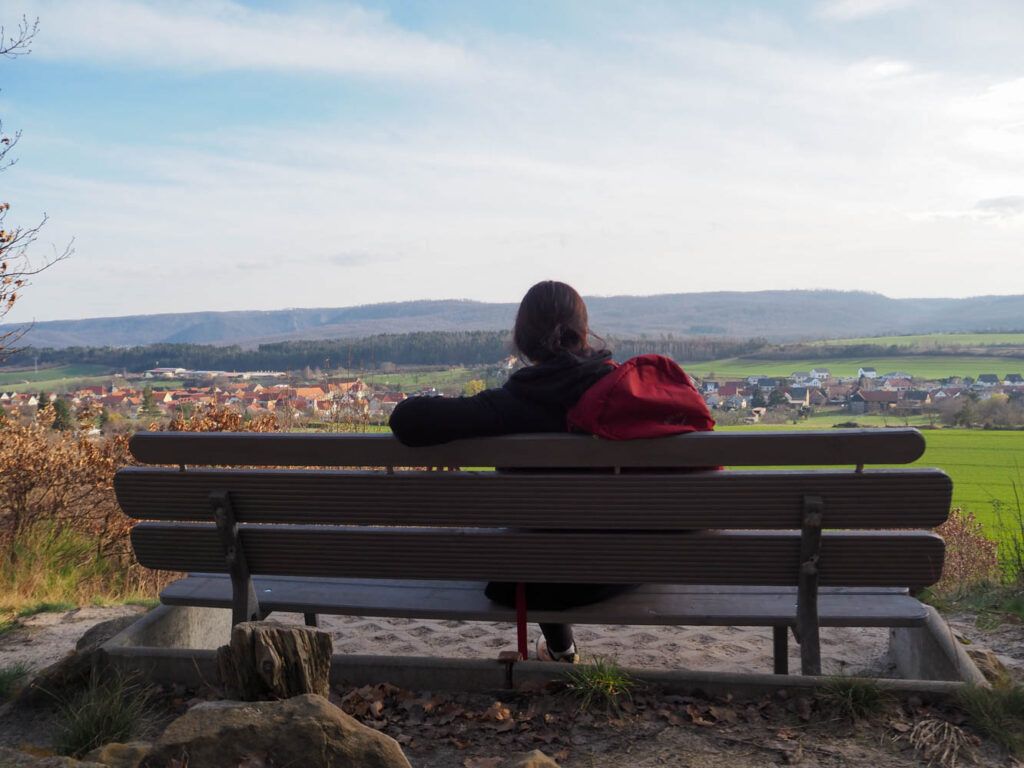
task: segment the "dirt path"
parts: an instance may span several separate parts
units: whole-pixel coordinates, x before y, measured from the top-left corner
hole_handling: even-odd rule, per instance
[[[106,620],[131,615],[140,615],[147,611],[145,607],[122,605],[106,607],[86,607],[60,612],[45,612],[18,620],[18,626],[0,635],[0,668],[18,664],[24,664],[36,670],[49,666],[73,650],[77,641],[88,629]]]

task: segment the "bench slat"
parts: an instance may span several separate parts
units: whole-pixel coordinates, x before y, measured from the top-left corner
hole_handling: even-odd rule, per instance
[[[118,471],[114,481],[118,500],[126,515],[141,519],[211,521],[210,492],[229,490],[236,520],[255,523],[331,523],[353,525],[407,525],[599,529],[799,528],[803,494],[818,495],[824,499],[826,528],[929,528],[942,524],[949,512],[952,489],[951,479],[939,470],[808,471],[710,472],[679,474],[559,474],[431,473],[361,474],[337,471],[200,469],[183,472],[168,468],[129,468]]]
[[[791,586],[796,583],[800,533],[788,531],[657,532],[620,532],[613,536],[594,532],[540,532],[477,529],[308,527],[276,525],[243,525],[240,533],[249,566],[253,574],[340,577],[566,582],[730,584]],[[904,586],[916,589],[933,584],[941,575],[944,547],[941,537],[920,531],[874,532],[830,532],[822,535],[821,586]],[[149,568],[175,571],[226,572],[216,528],[211,524],[142,522],[132,530],[132,540],[139,562]]]
[[[659,467],[902,464],[913,462],[924,453],[924,437],[916,429],[854,430],[777,432],[734,432],[700,433],[657,439],[622,441],[608,441],[585,436],[561,434],[514,435],[463,440],[424,448],[405,447],[389,434],[373,435],[362,434],[138,433],[131,438],[130,448],[137,461],[152,464],[291,466],[487,466],[547,468],[584,467]]]
[[[490,602],[483,594],[484,582],[415,582],[392,580],[369,581],[345,579],[307,580],[283,577],[256,577],[254,583],[263,608],[270,611],[366,616],[515,622],[515,610]],[[778,626],[796,621],[796,590],[787,588],[688,587],[683,585],[644,585],[635,591],[592,605],[556,612],[530,610],[530,621],[586,624]],[[898,589],[823,589],[819,597],[819,615],[823,626],[914,626],[925,622],[926,608]],[[169,585],[160,595],[164,604],[215,607],[231,607],[231,584],[226,576],[194,575]]]

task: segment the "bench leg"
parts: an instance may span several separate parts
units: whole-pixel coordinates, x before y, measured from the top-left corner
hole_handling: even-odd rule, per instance
[[[800,547],[800,565],[798,585],[797,618],[798,636],[801,654],[801,674],[809,676],[821,676],[820,644],[818,606],[818,590],[820,547],[824,503],[821,497],[807,495],[804,499],[803,520]]]
[[[773,626],[773,641],[774,673],[785,675],[789,673],[788,656],[788,634],[789,628],[783,624],[783,626]]]
[[[304,613],[304,617],[305,625],[309,627],[320,627],[318,614],[314,613]]]

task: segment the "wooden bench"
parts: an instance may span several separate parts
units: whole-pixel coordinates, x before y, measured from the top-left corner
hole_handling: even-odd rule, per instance
[[[235,623],[281,611],[302,613],[311,624],[319,614],[515,621],[516,610],[489,602],[482,594],[484,581],[645,584],[603,603],[564,611],[529,611],[530,621],[619,624],[772,626],[775,672],[786,674],[788,629],[800,641],[802,673],[820,674],[819,626],[915,626],[924,623],[926,610],[912,595],[941,577],[943,540],[929,530],[947,519],[952,483],[939,469],[863,469],[866,464],[906,464],[922,456],[925,439],[915,429],[702,433],[664,439],[612,442],[574,435],[522,435],[461,441],[427,448],[407,448],[386,434],[137,433],[131,440],[131,452],[141,464],[117,471],[116,494],[125,514],[140,520],[131,533],[138,562],[149,568],[191,573],[162,592],[164,604],[232,607]],[[529,472],[406,471],[400,467],[476,467],[529,468]],[[678,471],[717,465],[729,467],[828,466],[838,469]],[[603,468],[604,472],[568,472],[567,468]]]

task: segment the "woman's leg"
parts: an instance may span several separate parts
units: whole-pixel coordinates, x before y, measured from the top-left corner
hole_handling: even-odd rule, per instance
[[[527,584],[527,608],[557,610],[594,603],[634,589],[637,585],[550,584]],[[574,644],[572,624],[543,623],[539,625],[550,652],[556,654],[570,650]],[[511,607],[515,607],[515,584],[505,582],[492,582],[487,585],[485,593],[489,599]]]
[[[561,654],[571,649],[574,645],[573,634],[573,628],[571,624],[561,624],[541,623],[539,626],[547,644],[548,650],[554,654]]]

